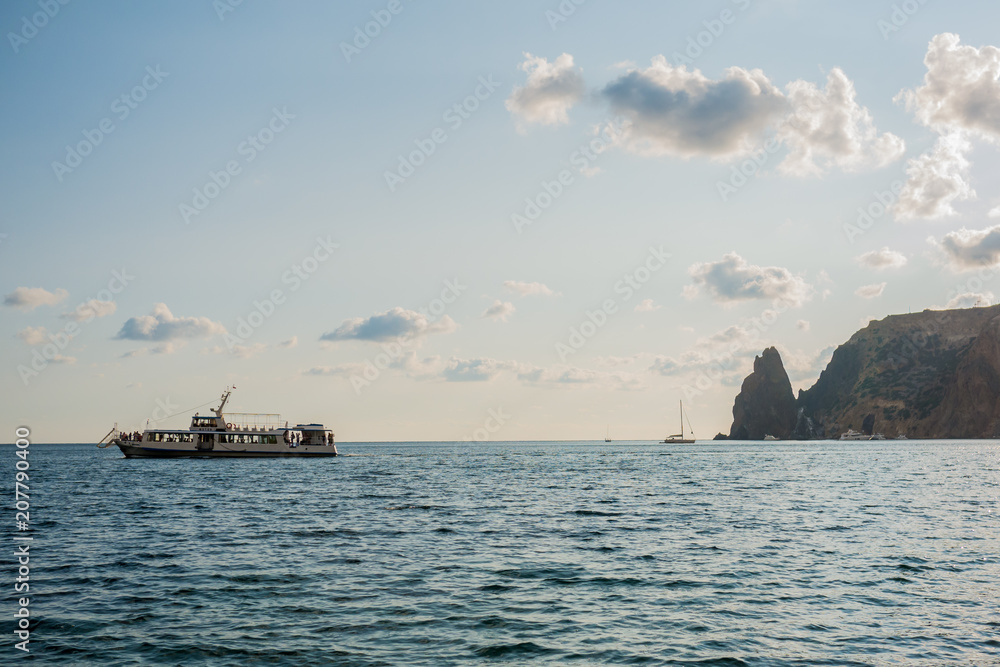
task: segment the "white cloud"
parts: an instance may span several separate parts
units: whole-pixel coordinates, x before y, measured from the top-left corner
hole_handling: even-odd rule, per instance
[[[498,299],[481,314],[482,317],[506,322],[508,317],[513,314],[516,310],[515,306],[510,302],[503,302]]]
[[[989,211],[988,216],[988,217],[993,218],[1000,218],[1000,206],[997,207]]]
[[[993,304],[995,298],[992,292],[978,293],[967,292],[967,293],[959,294],[952,298],[944,307],[944,309],[960,309],[976,307],[989,306]]]
[[[224,326],[205,317],[175,317],[164,303],[156,303],[150,315],[130,318],[124,324],[116,336],[117,339],[130,340],[166,341],[191,338],[206,338],[216,334],[223,334],[227,332]],[[174,351],[172,347],[163,351],[167,353]]]
[[[49,363],[64,364],[71,365],[76,364],[77,360],[75,357],[67,356],[61,354],[57,354],[52,357],[46,357]]]
[[[490,358],[484,358],[462,359],[453,357],[449,361],[442,374],[445,379],[450,382],[483,381],[491,381],[503,371],[516,371],[520,365],[513,362],[500,361]]]
[[[122,354],[120,358],[131,358],[143,356],[149,354],[172,354],[180,348],[173,342],[165,342],[151,348],[147,347],[138,348]]]
[[[259,354],[266,350],[267,346],[262,343],[256,343],[249,345],[236,344],[231,347],[227,346],[214,346],[203,351],[212,354],[231,354],[238,358],[250,358]]]
[[[57,288],[53,293],[39,287],[33,288],[19,287],[4,297],[3,305],[13,307],[22,310],[29,311],[43,305],[56,305],[68,297],[68,293],[65,289]]]
[[[905,151],[905,142],[891,133],[878,134],[868,109],[858,105],[854,85],[842,70],[835,68],[829,74],[825,91],[820,89],[816,84],[800,80],[787,85],[788,98],[793,110],[778,131],[778,138],[788,146],[790,152],[778,168],[784,173],[801,176],[822,175],[831,165],[846,171],[880,167],[899,159]]]
[[[518,118],[519,123],[535,123],[547,125],[555,125],[569,123],[568,112],[585,94],[585,85],[578,69],[574,67],[573,57],[566,53],[561,54],[552,64],[544,58],[525,53],[525,59],[518,68],[529,74],[527,81],[523,87],[515,86],[510,96],[505,103],[507,109]]]
[[[280,349],[288,349],[296,347],[298,343],[298,336],[293,336],[292,338],[282,341],[276,344],[276,347]]]
[[[503,287],[521,297],[534,295],[549,296],[560,296],[556,293],[547,286],[538,282],[525,282],[508,280],[503,282]]]
[[[970,164],[966,156],[971,150],[970,135],[1000,144],[1000,49],[989,45],[979,48],[961,44],[960,36],[950,33],[941,33],[930,41],[924,62],[927,69],[922,86],[912,90],[904,90],[897,96],[915,116],[918,121],[942,135],[933,150],[909,162],[907,170],[908,180],[895,209],[897,219],[904,220],[917,218],[938,219],[957,215],[952,203],[977,197],[969,177]]]
[[[101,301],[96,299],[92,299],[79,305],[72,311],[66,312],[61,315],[62,318],[78,322],[104,317],[115,313],[117,309],[117,304],[112,301]]]
[[[560,366],[544,367],[526,365],[519,368],[518,379],[528,384],[542,386],[546,385],[564,387],[587,388],[600,387],[618,390],[633,390],[642,388],[643,384],[641,379],[633,373],[600,371],[575,367]]]
[[[864,267],[877,270],[901,268],[906,265],[908,261],[904,254],[891,250],[887,247],[883,247],[881,250],[869,251],[857,257],[858,263]]]
[[[1000,264],[1000,225],[981,230],[971,230],[964,228],[948,233],[938,242],[931,238],[930,242],[942,250],[954,269],[961,271],[980,267],[995,266]]]
[[[652,312],[660,309],[663,306],[655,305],[652,299],[645,299],[635,306],[634,312]]]
[[[342,376],[361,375],[365,369],[365,364],[359,363],[349,363],[332,367],[328,366],[319,366],[303,371],[303,375],[318,376]]]
[[[897,95],[897,100],[903,100],[908,110],[912,111],[919,122],[943,134],[959,130],[969,131],[994,142],[1000,141],[1000,49],[993,46],[985,46],[979,49],[968,45],[962,46],[959,35],[943,32],[931,40],[924,60],[927,70],[922,86],[914,90],[906,90]]]
[[[957,215],[952,203],[975,198],[976,194],[972,187],[969,173],[971,164],[965,156],[972,148],[968,140],[962,133],[953,133],[940,137],[931,151],[908,161],[906,171],[908,179],[893,209],[894,214],[897,220],[928,219],[940,219]]]
[[[674,67],[661,55],[654,58],[646,70],[632,69],[608,84],[601,92],[614,110],[630,122],[622,131],[622,145],[632,152],[648,155],[701,156],[724,157],[745,152],[757,144],[765,129],[779,121],[788,108],[788,103],[781,91],[771,83],[761,70],[748,70],[738,67],[728,68],[722,80],[710,80],[698,70],[689,71],[684,67]]]
[[[30,327],[30,326],[17,332],[17,337],[30,346],[38,345],[47,341],[48,332],[45,327],[41,326],[37,327]]]
[[[855,292],[856,295],[863,298],[868,299],[876,298],[882,295],[887,284],[884,282],[882,283],[869,285],[858,288]]]
[[[627,357],[609,356],[596,358],[596,363],[601,366],[611,367],[615,367],[634,364],[641,356],[637,354]]]
[[[436,321],[431,321],[425,314],[397,307],[367,318],[355,318],[346,321],[335,330],[322,335],[320,340],[327,341],[353,340],[372,341],[381,341],[414,339],[437,333],[451,333],[457,329],[456,323],[447,315]]]
[[[724,303],[755,299],[779,299],[795,307],[800,307],[812,296],[813,287],[783,267],[762,267],[750,264],[735,252],[727,253],[721,261],[695,264],[689,268],[689,273],[695,282],[685,290],[687,295],[692,296],[697,293],[699,287],[704,288],[714,300]]]

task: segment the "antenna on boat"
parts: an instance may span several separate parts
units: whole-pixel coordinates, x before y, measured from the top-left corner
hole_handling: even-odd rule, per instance
[[[222,412],[232,392],[232,388],[227,387],[221,396],[221,402],[219,408],[212,408],[212,410],[216,415],[218,417],[222,418]]]

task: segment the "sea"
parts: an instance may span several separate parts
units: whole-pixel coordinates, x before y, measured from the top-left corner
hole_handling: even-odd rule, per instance
[[[656,444],[643,442],[341,443],[341,457],[327,459],[141,460],[89,445],[30,445],[30,521],[23,531],[15,527],[15,448],[3,446],[4,536],[1,664],[92,665],[610,665],[787,666],[844,665],[1000,665],[1000,441],[909,441]],[[15,594],[16,546],[29,544],[30,592]],[[29,598],[29,652],[15,647],[20,596]]]

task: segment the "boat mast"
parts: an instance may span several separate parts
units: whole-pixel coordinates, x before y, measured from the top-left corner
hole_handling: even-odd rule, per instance
[[[219,407],[211,409],[219,419],[223,417],[223,409],[231,394],[231,389],[227,387],[221,396],[221,402]]]
[[[682,401],[683,400],[679,401],[680,413],[680,423],[681,429],[680,427],[681,439],[685,438],[684,437],[683,418],[683,405]]]

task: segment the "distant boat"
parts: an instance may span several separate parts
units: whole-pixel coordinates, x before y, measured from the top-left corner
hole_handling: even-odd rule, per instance
[[[862,441],[881,440],[885,440],[884,435],[879,433],[868,435],[850,429],[845,433],[841,434],[839,439],[845,441]]]
[[[606,436],[604,440],[606,442],[612,442],[611,438],[610,440],[609,430],[609,426],[607,427]]]
[[[684,439],[684,425],[685,415],[683,409],[683,404],[680,400],[680,434],[667,436],[664,441],[661,442],[664,444],[687,444],[694,443],[695,439]],[[691,434],[693,437],[693,428]]]
[[[906,440],[908,439],[906,435],[907,434],[900,434],[894,439],[901,440]]]
[[[765,434],[764,439],[764,441],[778,441],[781,439],[779,438],[769,434]]]

